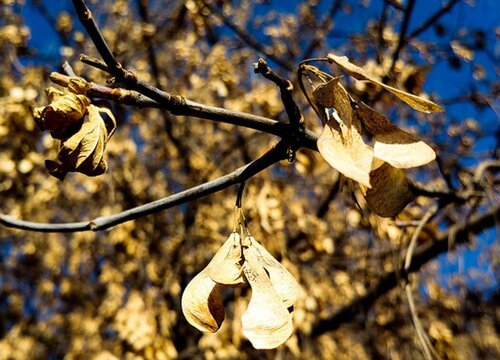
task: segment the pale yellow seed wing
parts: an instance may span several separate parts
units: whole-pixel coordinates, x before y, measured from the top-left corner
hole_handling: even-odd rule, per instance
[[[272,349],[277,347],[284,343],[291,335],[293,331],[293,326],[291,318],[284,304],[272,285],[270,279],[259,260],[260,255],[255,247],[244,248],[244,255],[245,261],[243,265],[244,274],[252,289],[252,295],[247,309],[242,317],[242,331],[244,336],[249,339],[255,349]]]
[[[239,233],[233,232],[217,252],[205,269],[212,280],[220,284],[227,285],[238,285],[245,284],[242,275],[242,265],[241,267],[242,256]]]
[[[199,330],[205,332],[216,332],[219,328],[224,320],[225,314],[220,292],[220,286],[212,280],[206,273],[202,271],[191,280],[182,294],[181,305],[183,313],[187,321],[193,326]]]
[[[362,102],[358,102],[358,108],[356,112],[358,118],[369,133],[373,135],[375,141],[374,148],[374,156],[388,163],[397,168],[411,168],[424,165],[434,160],[436,155],[433,149],[415,136],[399,128],[383,115],[374,110]]]
[[[269,275],[272,285],[282,300],[285,306],[288,308],[294,305],[298,298],[300,289],[299,285],[291,273],[267,251],[268,250],[252,237],[251,239],[251,243],[257,250],[261,257],[260,260],[263,266]]]
[[[369,146],[365,144],[361,136],[355,126],[351,127],[351,143],[345,138],[338,122],[331,118],[324,128],[322,133],[317,142],[318,149],[323,158],[334,168],[345,176],[354,180],[362,184],[367,187],[371,187],[369,177],[373,155],[373,151]],[[336,118],[336,113],[332,115]]]
[[[394,167],[387,163],[383,163],[370,173],[370,180],[372,185],[372,189],[365,189],[365,198],[370,209],[378,215],[382,217],[392,217],[397,215],[411,202],[416,198],[411,191],[403,171]]]
[[[369,81],[378,85],[389,91],[415,109],[424,113],[437,112],[445,112],[440,106],[429,100],[423,98],[403,91],[382,83],[369,75],[362,68],[357,66],[350,62],[347,56],[339,56],[332,54],[328,54],[327,57],[330,61],[335,63],[351,76],[358,80],[364,80]]]

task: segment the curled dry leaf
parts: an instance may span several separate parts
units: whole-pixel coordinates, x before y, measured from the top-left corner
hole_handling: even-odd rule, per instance
[[[42,131],[46,130],[51,131],[52,138],[61,139],[77,131],[82,119],[86,112],[87,108],[90,104],[90,100],[87,96],[80,94],[76,94],[67,90],[61,91],[53,87],[51,87],[45,90],[47,98],[50,102],[49,106],[34,108],[33,113],[36,123]]]
[[[434,160],[436,155],[433,149],[415,136],[399,128],[383,115],[374,110],[359,100],[356,112],[358,118],[368,132],[373,135],[375,141],[374,148],[374,156],[379,159],[383,160],[397,168],[410,168],[424,165]]]
[[[362,80],[369,81],[382,87],[392,93],[413,108],[424,113],[437,112],[444,112],[444,110],[438,105],[433,102],[409,93],[400,90],[385,84],[368,75],[363,69],[350,62],[347,56],[339,56],[332,54],[328,54],[327,59],[331,62],[333,62],[343,69],[348,74],[358,80]]]
[[[411,202],[416,198],[410,189],[408,182],[404,174],[403,170],[394,167],[387,163],[378,160],[373,163],[377,165],[370,173],[371,189],[362,189],[369,208],[381,217],[392,217],[397,215]]]
[[[50,161],[46,161],[46,166],[50,174],[62,180],[68,172],[75,171],[91,176],[95,176],[100,175],[107,170],[107,163],[104,157],[104,152],[105,146],[109,139],[114,133],[116,126],[116,122],[113,115],[109,109],[105,106],[98,107],[94,105],[89,105],[87,109],[88,113],[88,119],[76,133],[66,138],[62,139],[61,146],[58,156],[58,162]]]
[[[242,254],[240,240],[240,236],[237,232],[233,232],[217,252],[205,269],[205,270],[212,280],[219,284],[231,286],[236,286],[244,284],[245,282],[242,275]]]
[[[289,308],[293,306],[297,300],[299,295],[299,285],[291,273],[267,251],[267,249],[258,242],[251,236],[249,240],[251,246],[255,247],[259,255],[259,261],[269,275],[270,280],[273,287],[278,295],[282,300],[286,308]]]
[[[183,313],[189,323],[200,331],[207,332],[216,332],[220,327],[225,317],[225,313],[224,308],[220,294],[220,290],[221,286],[212,280],[204,270],[193,278],[187,286],[182,296],[181,305]]]
[[[252,295],[247,309],[242,318],[242,327],[243,335],[249,339],[253,346],[257,349],[272,349],[277,347],[284,343],[291,335],[293,331],[293,327],[291,317],[281,299],[274,288],[269,277],[259,259],[260,255],[256,247],[252,246],[243,249],[245,261],[243,267],[244,274],[252,289]]]

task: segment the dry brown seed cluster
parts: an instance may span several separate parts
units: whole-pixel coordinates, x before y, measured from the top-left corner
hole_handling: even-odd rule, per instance
[[[320,154],[332,167],[348,178],[357,182],[370,208],[378,215],[384,217],[396,216],[415,198],[404,173],[404,169],[422,166],[434,160],[436,155],[433,149],[415,136],[399,128],[386,117],[350,95],[341,83],[342,77],[334,77],[309,65],[302,66],[313,87],[313,104],[324,125],[323,131],[317,142]],[[359,67],[351,63],[348,58],[329,54],[326,60],[337,65],[348,74],[358,80],[371,82],[390,92],[418,111],[427,113],[443,111],[441,107],[431,101],[386,85],[376,80]],[[373,146],[368,145],[363,138],[363,131],[374,140]]]
[[[216,332],[223,322],[225,314],[220,292],[221,287],[232,287],[250,284],[252,291],[251,298],[246,311],[242,317],[242,327],[243,333],[256,349],[270,349],[275,348],[284,343],[291,335],[293,331],[292,316],[292,308],[298,297],[299,285],[290,273],[259,243],[247,232],[242,237],[237,231],[233,232],[204,269],[192,279],[186,288],[182,296],[182,310],[188,322],[201,331],[208,332]]]

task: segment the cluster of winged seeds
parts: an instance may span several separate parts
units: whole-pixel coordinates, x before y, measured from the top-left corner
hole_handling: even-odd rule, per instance
[[[433,149],[417,137],[405,131],[394,124],[384,115],[376,111],[360,100],[352,97],[341,83],[342,76],[334,77],[309,65],[302,65],[303,73],[313,85],[312,104],[323,123],[324,129],[317,142],[320,154],[330,165],[346,177],[357,182],[370,209],[381,217],[392,217],[398,215],[408,203],[414,200],[415,196],[403,170],[421,166],[433,161],[436,155]],[[325,59],[337,66],[356,80],[370,82],[390,92],[416,110],[427,113],[444,111],[441,107],[431,101],[389,86],[375,79],[361,68],[351,63],[347,57],[330,54]],[[373,146],[366,143],[363,137],[368,135],[373,141]]]
[[[186,288],[182,296],[182,310],[187,320],[191,325],[204,332],[216,332],[223,322],[225,315],[224,308],[220,293],[221,288],[242,286],[249,284],[252,290],[251,298],[246,311],[242,317],[242,331],[256,349],[270,349],[275,348],[282,344],[292,335],[293,329],[291,310],[298,297],[299,291],[299,285],[291,274],[258,242],[248,233],[242,236],[234,230],[206,267],[192,279]]]

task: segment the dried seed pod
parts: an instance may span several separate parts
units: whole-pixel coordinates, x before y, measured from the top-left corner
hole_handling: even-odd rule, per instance
[[[224,320],[225,314],[220,292],[221,285],[214,282],[204,270],[193,278],[187,286],[182,296],[181,303],[183,313],[189,323],[196,328],[204,332],[216,332],[219,328]]]
[[[217,283],[230,286],[237,286],[245,283],[242,274],[242,269],[241,265],[242,259],[242,254],[240,240],[240,236],[237,232],[233,232],[217,252],[205,269],[210,278]]]
[[[279,262],[258,242],[254,238],[250,236],[250,244],[256,248],[261,257],[260,260],[262,265],[269,275],[272,285],[281,299],[283,300],[285,307],[289,308],[294,305],[299,295],[299,285],[291,273]]]
[[[249,340],[256,349],[272,349],[277,347],[284,343],[291,335],[293,331],[293,327],[291,317],[288,312],[273,286],[270,279],[261,263],[259,259],[260,255],[256,247],[252,246],[243,249],[245,261],[243,265],[243,272],[252,289],[252,295],[247,309],[242,318],[242,332]]]

